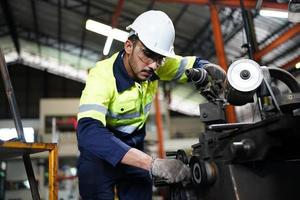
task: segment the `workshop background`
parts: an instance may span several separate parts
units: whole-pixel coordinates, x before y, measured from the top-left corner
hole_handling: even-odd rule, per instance
[[[248,58],[247,48],[252,48],[254,58],[262,66],[277,67],[289,70],[299,81],[300,55],[300,24],[287,20],[288,1],[282,0],[242,0],[248,13],[253,41],[248,47],[239,0],[224,1],[220,0],[104,0],[1,0],[0,19],[0,46],[5,57],[26,137],[31,142],[58,143],[58,165],[57,180],[59,184],[58,199],[79,199],[76,171],[76,159],[78,155],[75,133],[76,116],[79,100],[88,71],[97,61],[105,58],[122,49],[123,45],[122,39],[110,38],[109,30],[119,29],[125,32],[127,26],[142,12],[153,9],[165,11],[172,20],[176,29],[175,53],[182,56],[195,55],[221,65],[225,70],[234,61],[241,58]],[[191,145],[197,143],[199,135],[204,128],[199,118],[199,104],[206,101],[192,84],[161,83],[157,104],[161,107],[153,106],[147,128],[147,151],[153,155],[161,155],[165,152],[180,149],[191,150]],[[0,178],[0,199],[15,200],[32,199],[26,174],[22,159],[15,158],[8,161],[1,161]],[[0,140],[7,140],[15,137],[14,122],[4,85],[0,83]],[[48,152],[31,155],[31,159],[41,198],[48,199]],[[229,117],[232,122],[251,121],[253,118],[250,107],[229,108]],[[106,33],[99,34],[88,29],[86,20],[92,20],[109,26]],[[263,16],[262,10],[281,10],[285,16],[279,17]],[[162,127],[156,125],[159,119]],[[156,134],[163,133],[163,138]]]

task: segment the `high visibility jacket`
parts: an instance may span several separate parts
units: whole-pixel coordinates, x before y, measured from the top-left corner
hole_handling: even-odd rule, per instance
[[[136,82],[129,77],[123,64],[122,53],[123,52],[114,54],[111,58],[97,63],[95,68],[92,68],[87,79],[86,86],[81,96],[78,117],[78,119],[88,117],[96,119],[102,122],[103,125],[122,132],[125,134],[129,134],[143,126],[148,116],[154,96],[158,87],[158,80],[138,82]],[[183,58],[178,56],[176,59],[168,59],[165,64],[158,69],[157,74],[161,80],[175,80],[181,82],[188,80],[184,72],[186,69],[192,67],[196,57],[185,57]]]
[[[123,63],[123,58],[124,50],[105,60],[97,62],[96,66],[90,70],[86,83],[85,89],[83,90],[80,102],[78,117],[79,123],[79,128],[77,132],[85,132],[79,122],[88,118],[98,121],[103,126],[101,130],[107,135],[108,128],[118,139],[125,136],[135,135],[132,137],[139,137],[144,131],[144,125],[149,114],[153,99],[158,87],[158,80],[151,80],[143,81],[139,83],[134,81],[128,74]],[[168,58],[163,66],[157,70],[157,74],[161,80],[171,81],[186,82],[187,78],[185,74],[185,69],[193,67],[196,57],[182,57],[178,56],[175,58]],[[107,139],[99,138],[97,143],[107,143],[94,148],[95,152],[101,158],[106,160],[115,166],[119,161],[130,148],[114,138]],[[89,146],[95,145],[95,138],[85,139],[80,139],[80,133],[78,133],[78,142],[80,148],[93,148]],[[101,137],[100,130],[93,130],[95,137]],[[108,143],[115,143],[114,147],[108,147]],[[105,146],[106,149],[100,149]],[[143,138],[138,142],[142,142]],[[105,131],[103,127],[107,128]],[[109,140],[114,140],[113,142]]]

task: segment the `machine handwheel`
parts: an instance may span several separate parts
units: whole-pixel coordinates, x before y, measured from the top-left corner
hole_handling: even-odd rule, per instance
[[[215,163],[201,160],[196,156],[192,156],[190,160],[189,167],[190,165],[192,176],[192,181],[194,185],[199,186],[207,186],[212,184],[216,181],[217,175],[217,167]]]

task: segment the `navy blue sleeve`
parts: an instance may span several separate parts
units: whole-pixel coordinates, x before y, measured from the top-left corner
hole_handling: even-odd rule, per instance
[[[80,151],[87,151],[92,154],[96,157],[105,160],[114,166],[116,166],[128,151],[131,147],[126,144],[119,139],[114,136],[100,121],[90,118],[83,118],[79,120],[77,128],[77,133],[78,147]]]
[[[199,58],[201,57],[196,57],[195,61],[193,65],[193,68],[203,68],[205,64],[211,63],[209,61]]]

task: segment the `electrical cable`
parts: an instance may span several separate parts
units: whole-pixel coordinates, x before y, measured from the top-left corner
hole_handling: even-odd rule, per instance
[[[282,114],[283,114],[280,108],[276,98],[272,90],[270,85],[266,79],[264,77],[263,80],[265,84],[266,85],[269,92],[271,96],[273,101],[276,108],[282,116]]]

